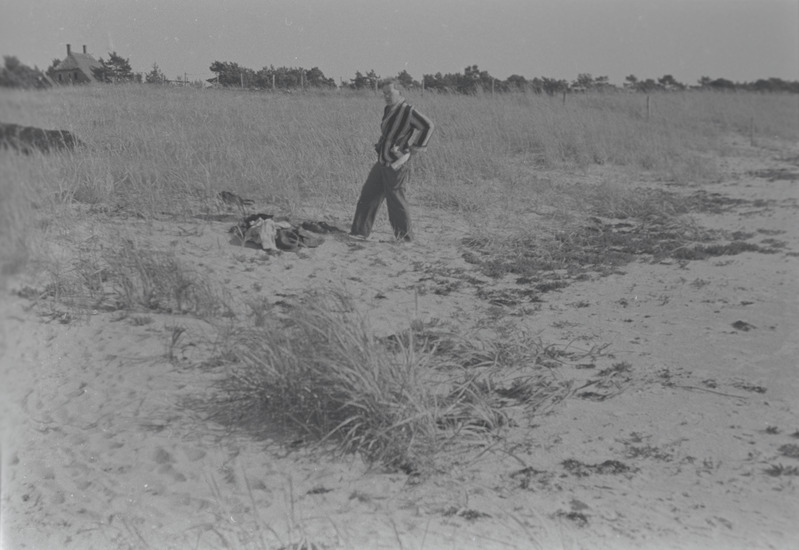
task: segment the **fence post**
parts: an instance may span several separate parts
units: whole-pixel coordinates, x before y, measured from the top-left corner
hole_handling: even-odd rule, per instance
[[[651,98],[649,94],[647,94],[646,99],[646,120],[649,120],[651,115]]]
[[[566,103],[566,95],[567,93],[565,89],[562,92],[562,102],[564,106]]]

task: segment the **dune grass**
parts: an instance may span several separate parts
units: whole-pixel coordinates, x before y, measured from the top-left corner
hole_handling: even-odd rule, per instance
[[[379,339],[370,331],[368,318],[358,312],[351,298],[344,293],[327,291],[314,294],[290,310],[282,322],[236,330],[226,337],[222,355],[231,366],[220,397],[212,406],[214,419],[246,427],[260,435],[298,434],[308,442],[328,441],[343,452],[358,452],[368,459],[411,473],[425,472],[435,467],[435,455],[448,446],[486,440],[489,434],[495,435],[510,422],[509,401],[528,414],[565,395],[569,387],[555,380],[537,359],[546,353],[541,343],[522,335],[497,343],[417,326],[389,338]]]
[[[64,163],[55,160],[58,185],[77,200],[115,203],[153,214],[167,206],[170,213],[188,212],[223,188],[295,208],[312,201],[340,206],[351,204],[374,154],[371,146],[377,138],[381,100],[371,92],[286,95],[237,91],[182,89],[147,86],[95,87],[29,93],[0,90],[0,120],[73,131],[90,146]],[[413,95],[409,98],[438,124],[433,146],[416,167],[420,198],[451,207],[451,197],[471,194],[462,188],[463,183],[493,184],[509,178],[508,166],[523,162],[535,168],[608,164],[654,171],[667,180],[700,180],[715,173],[712,165],[702,159],[701,152],[718,146],[716,138],[726,132],[755,133],[797,139],[796,100],[792,96],[687,92],[652,96],[651,117],[646,116],[645,97],[639,94],[570,95],[565,103],[559,98],[533,95],[467,96]],[[21,180],[36,177],[23,171]]]
[[[82,313],[92,311],[121,312],[127,315],[144,312],[186,315],[207,319],[232,316],[230,300],[224,291],[202,274],[178,259],[172,251],[155,250],[116,236],[106,236],[101,243],[95,236],[73,244],[76,249],[74,253],[47,261],[37,260],[40,269],[36,277],[30,279],[39,289],[29,287],[23,292],[38,300],[48,300],[53,310],[65,305],[71,312]]]
[[[229,190],[291,212],[313,205],[318,211],[349,212],[374,155],[381,101],[374,93],[339,92],[289,95],[238,91],[181,89],[140,85],[61,88],[44,92],[0,91],[0,120],[72,131],[89,146],[72,154],[20,156],[0,150],[0,235],[3,272],[12,272],[23,266],[33,218],[49,215],[40,208],[72,201],[135,212],[146,217],[162,214],[183,216],[213,209],[213,198],[219,190]],[[543,180],[536,175],[551,169],[579,169],[601,164],[648,172],[668,182],[699,182],[715,176],[715,168],[704,152],[724,149],[720,138],[730,132],[799,140],[796,97],[776,94],[686,92],[653,95],[648,118],[645,96],[638,94],[569,95],[565,103],[558,97],[517,94],[478,97],[410,94],[410,100],[437,122],[433,145],[414,165],[413,199],[437,207],[484,214],[487,197],[502,197],[510,203],[541,199]],[[583,189],[571,188],[567,193],[580,199]]]

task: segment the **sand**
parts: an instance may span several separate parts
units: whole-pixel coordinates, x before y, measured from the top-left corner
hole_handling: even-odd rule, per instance
[[[555,379],[573,382],[567,397],[544,408],[526,424],[509,428],[481,449],[445,457],[448,468],[419,478],[366,463],[358,456],[338,456],[285,446],[213,423],[196,404],[210,401],[224,368],[202,363],[214,354],[219,325],[179,313],[110,311],[63,307],[25,291],[41,283],[35,274],[19,275],[3,283],[2,306],[0,541],[3,549],[217,548],[436,549],[442,548],[687,549],[799,548],[799,399],[799,155],[786,144],[753,145],[739,139],[720,162],[723,177],[701,189],[743,201],[718,212],[693,215],[701,227],[753,233],[752,243],[774,238],[785,243],[776,254],[749,252],[694,261],[634,262],[605,277],[594,277],[545,294],[539,304],[490,303],[455,274],[464,273],[489,281],[464,259],[462,238],[470,232],[469,218],[413,203],[419,241],[410,246],[391,244],[387,221],[381,216],[372,239],[364,244],[330,234],[319,248],[271,254],[230,241],[230,221],[143,219],[87,210],[74,225],[51,230],[52,253],[75,259],[83,245],[100,246],[121,231],[133,242],[169,251],[226,289],[239,311],[256,299],[278,304],[317,289],[335,288],[351,295],[378,335],[393,334],[414,320],[480,332],[501,321],[514,323],[567,353],[552,370]],[[310,212],[346,229],[350,212]],[[578,182],[589,174],[572,173],[568,181]],[[686,186],[670,189],[685,193],[697,190]]]

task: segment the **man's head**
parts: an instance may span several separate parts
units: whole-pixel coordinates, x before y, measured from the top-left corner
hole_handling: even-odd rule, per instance
[[[383,81],[382,86],[382,90],[385,101],[387,105],[392,106],[398,103],[402,100],[402,96],[397,79],[388,79]]]

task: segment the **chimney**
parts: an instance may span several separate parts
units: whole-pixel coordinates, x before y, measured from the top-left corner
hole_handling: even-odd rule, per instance
[[[87,54],[87,49],[86,45],[83,45],[83,54]]]
[[[71,54],[71,45],[69,44],[66,45],[67,49],[67,56],[70,56]]]

